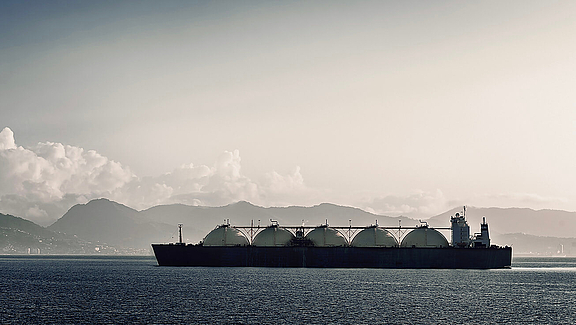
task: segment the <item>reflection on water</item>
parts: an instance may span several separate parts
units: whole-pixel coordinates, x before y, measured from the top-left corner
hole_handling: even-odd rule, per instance
[[[512,267],[516,269],[522,268],[531,269],[553,269],[551,270],[562,268],[568,270],[572,269],[576,269],[576,258],[572,257],[515,257],[513,260]]]

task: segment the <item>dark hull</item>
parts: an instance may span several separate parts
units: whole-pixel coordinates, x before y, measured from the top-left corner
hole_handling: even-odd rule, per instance
[[[246,246],[224,247],[210,247],[190,245],[166,244],[152,244],[157,261],[160,266],[203,266],[226,267],[303,267],[326,268],[430,268],[453,269],[481,269],[506,268],[511,266],[512,251],[510,247],[498,248],[374,248],[352,247],[262,247]]]

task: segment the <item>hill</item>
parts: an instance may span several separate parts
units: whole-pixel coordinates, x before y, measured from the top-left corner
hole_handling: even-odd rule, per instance
[[[556,210],[535,210],[524,208],[489,208],[467,207],[466,217],[471,227],[471,232],[478,232],[482,217],[485,216],[490,228],[491,234],[524,233],[538,236],[557,237],[574,237],[576,234],[576,212],[571,212]],[[460,207],[448,211],[427,220],[431,226],[439,226],[446,225],[449,221],[450,216],[457,212],[461,211]]]
[[[522,255],[539,256],[576,256],[576,238],[565,238],[540,236],[518,233],[511,234],[505,234],[492,236],[493,242],[503,245],[507,245],[513,247],[513,254],[516,256]]]
[[[28,253],[26,251],[48,253],[70,253],[91,254],[98,253],[121,254],[149,254],[151,242],[176,242],[177,224],[184,223],[184,240],[189,243],[199,242],[208,232],[229,219],[232,225],[249,225],[253,219],[255,225],[268,226],[271,219],[278,221],[281,225],[292,226],[303,224],[310,226],[324,224],[327,220],[330,225],[347,226],[350,219],[353,226],[365,226],[376,223],[382,226],[397,226],[400,219],[404,227],[419,224],[416,220],[404,217],[391,217],[374,214],[355,208],[326,203],[310,207],[293,206],[289,207],[260,207],[244,201],[220,207],[201,207],[178,204],[157,206],[143,211],[138,211],[124,205],[105,199],[99,199],[74,206],[52,225],[45,228],[21,218],[0,214],[0,248],[5,253]],[[515,254],[550,255],[576,255],[576,240],[574,236],[576,214],[572,212],[545,210],[486,208],[468,207],[467,214],[472,233],[478,232],[482,216],[487,216],[493,244],[513,246]],[[454,209],[426,220],[434,227],[449,227],[449,217],[461,209]],[[442,230],[443,234],[450,240],[450,231]]]
[[[236,203],[220,207],[208,207],[188,206],[179,204],[158,206],[142,211],[143,217],[152,222],[162,222],[173,225],[174,229],[178,223],[184,224],[184,236],[188,242],[198,242],[211,230],[229,219],[231,224],[249,226],[253,220],[255,225],[266,226],[270,224],[270,219],[278,221],[280,225],[299,225],[303,223],[312,226],[323,224],[327,221],[330,225],[347,226],[351,219],[354,226],[366,226],[377,222],[383,226],[398,226],[398,220],[402,220],[402,226],[414,226],[418,221],[404,217],[389,217],[370,213],[357,208],[341,206],[325,203],[310,207],[293,206],[289,207],[260,207],[244,201]]]
[[[53,224],[46,229],[70,235],[74,235],[85,240],[98,243],[121,248],[150,249],[150,243],[156,241],[164,241],[167,239],[163,236],[167,233],[174,232],[175,227],[162,223],[149,221],[141,217],[139,212],[133,209],[118,203],[105,199],[90,200],[87,204],[79,204],[74,206]]]
[[[104,247],[99,247],[75,237],[57,233],[51,231],[30,221],[10,215],[0,214],[0,254],[52,254],[89,254],[101,251],[105,251]]]

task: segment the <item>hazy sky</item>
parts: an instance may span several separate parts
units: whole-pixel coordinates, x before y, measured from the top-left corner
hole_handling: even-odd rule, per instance
[[[283,2],[101,1],[0,1],[0,131],[0,206],[0,210],[47,224],[75,203],[104,196],[139,209],[162,203],[221,205],[244,199],[260,205],[310,205],[325,202],[352,205],[383,214],[428,217],[461,204],[480,206],[514,206],[576,210],[576,36],[576,1],[307,1]]]

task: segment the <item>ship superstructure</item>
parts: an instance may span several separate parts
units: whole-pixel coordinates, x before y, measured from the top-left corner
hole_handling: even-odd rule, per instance
[[[452,245],[454,247],[465,248],[470,246],[471,241],[470,234],[470,228],[465,218],[465,213],[466,209],[465,206],[462,213],[457,213],[451,217],[451,223]]]

